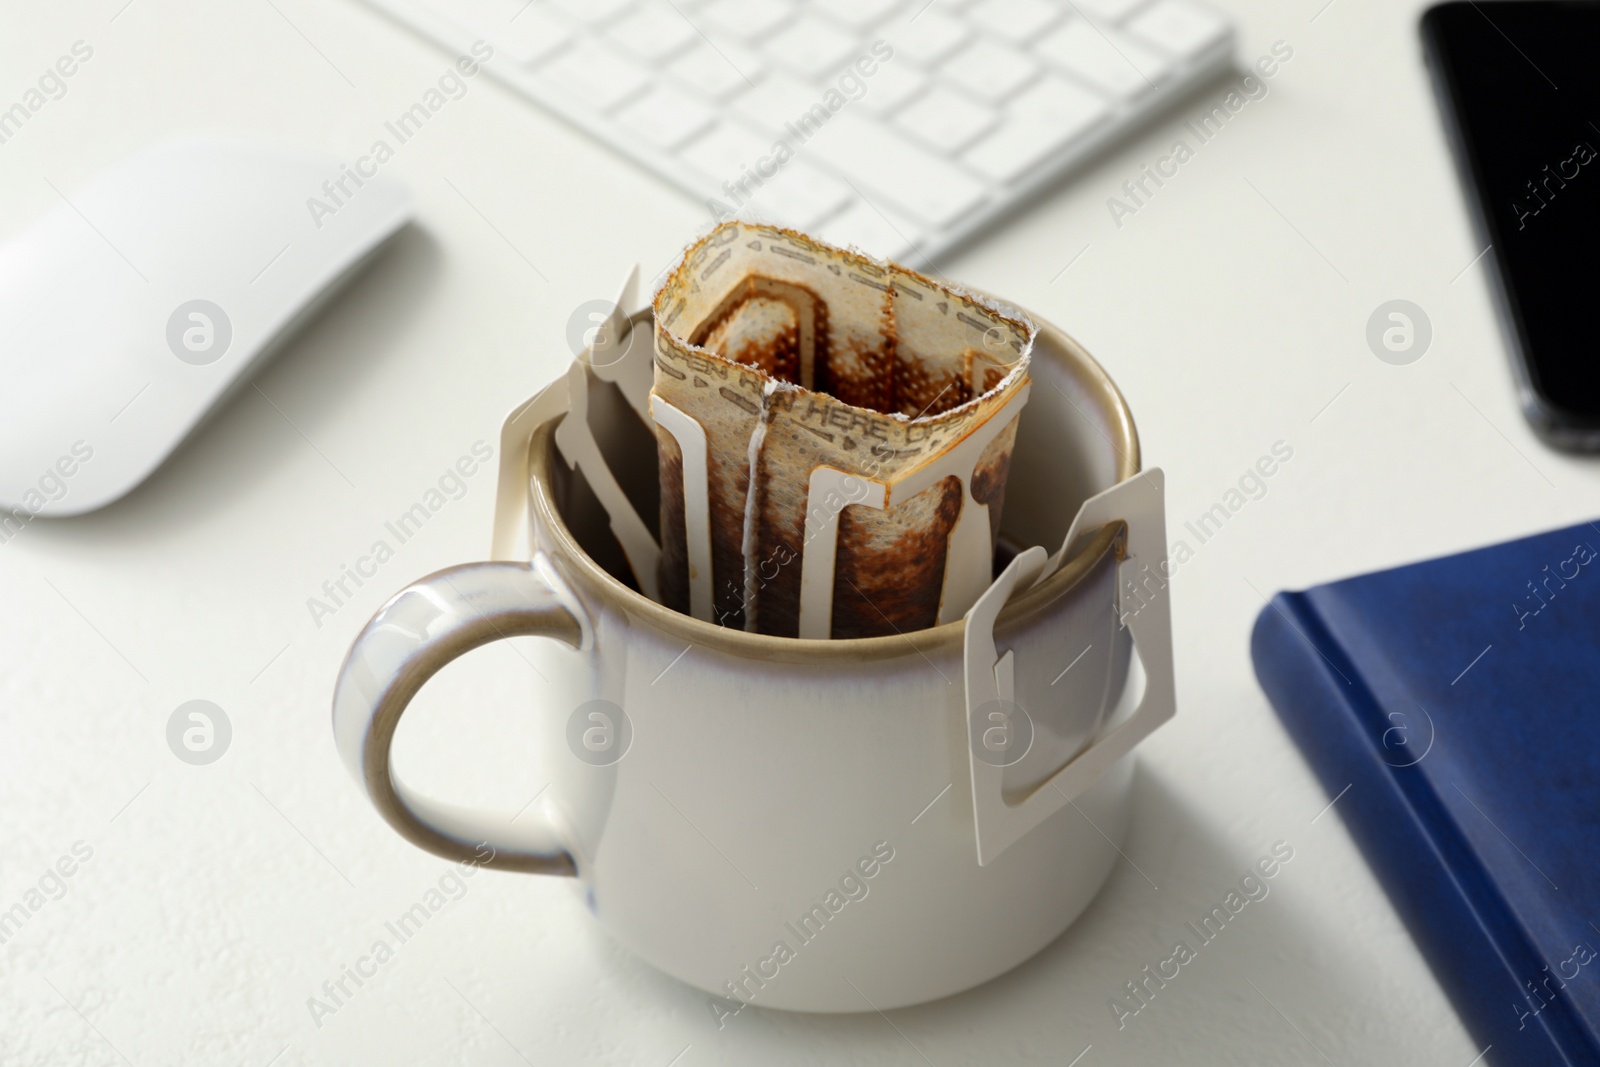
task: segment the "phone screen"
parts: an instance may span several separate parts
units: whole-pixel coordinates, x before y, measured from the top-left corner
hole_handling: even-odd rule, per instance
[[[1600,424],[1600,354],[1596,341],[1596,320],[1600,307],[1600,41],[1600,2],[1478,2],[1440,4],[1424,16],[1423,33],[1447,109],[1453,113],[1458,151],[1475,188],[1486,235],[1506,290],[1504,295],[1531,386],[1550,415],[1567,422]]]

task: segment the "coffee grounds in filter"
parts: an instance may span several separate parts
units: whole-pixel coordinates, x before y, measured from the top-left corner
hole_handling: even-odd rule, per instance
[[[946,586],[972,589],[974,581],[948,583],[949,545],[964,506],[986,506],[989,545],[996,539],[1016,421],[1028,387],[1028,364],[1036,329],[1024,316],[904,269],[823,244],[792,231],[734,222],[723,224],[689,249],[655,295],[656,330],[653,399],[686,415],[704,435],[704,485],[685,493],[683,449],[657,413],[661,489],[661,595],[668,607],[690,612],[694,582],[709,580],[708,612],[711,621],[768,635],[800,636],[804,573],[826,561],[826,541],[835,544],[826,632],[807,636],[864,637],[918,630],[958,616],[970,604],[947,602]],[[907,497],[908,479],[923,479],[974,433],[992,435],[974,461]],[[688,511],[705,509],[711,575],[702,578],[691,565]],[[813,473],[823,467],[847,474],[838,491],[813,500]],[[988,554],[956,563],[983,571],[977,590],[988,585]],[[871,507],[873,491],[887,507]]]

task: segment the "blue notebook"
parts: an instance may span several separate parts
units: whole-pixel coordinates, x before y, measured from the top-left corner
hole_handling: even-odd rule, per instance
[[[1600,1064],[1600,526],[1587,524],[1475,551],[1276,596],[1258,618],[1252,638],[1252,658],[1263,689],[1328,792],[1468,1028],[1489,1051],[1486,1061],[1499,1065]]]

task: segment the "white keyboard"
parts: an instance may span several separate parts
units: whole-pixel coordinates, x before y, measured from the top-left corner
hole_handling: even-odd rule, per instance
[[[725,214],[773,221],[912,265],[926,265],[1153,113],[1198,87],[1231,64],[1234,32],[1229,18],[1195,0],[642,0],[367,0],[427,37],[464,56],[478,39],[495,48],[484,70],[706,203],[707,221]]]

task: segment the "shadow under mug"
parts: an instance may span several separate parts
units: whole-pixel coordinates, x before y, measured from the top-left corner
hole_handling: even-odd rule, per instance
[[[598,501],[553,445],[554,418],[533,433],[528,490],[532,560],[454,566],[407,587],[380,609],[354,642],[337,682],[333,713],[337,747],[380,814],[409,841],[450,859],[479,861],[484,842],[495,851],[487,866],[577,878],[592,913],[617,940],[664,972],[712,994],[709,1012],[720,1027],[745,1004],[805,1011],[860,1011],[898,1007],[955,993],[1009,970],[1050,943],[1080,914],[1105,882],[1126,832],[1132,754],[1115,759],[1089,786],[985,866],[977,863],[962,620],[903,635],[841,640],[781,638],[724,629],[665,608],[636,591],[619,558]],[[1104,733],[1129,677],[1130,638],[1118,615],[1118,561],[1126,529],[1114,522],[1081,538],[1055,574],[1007,602],[994,624],[994,646],[1013,653],[1015,699],[1032,721],[1027,753],[1003,769],[1005,796],[1026,797]],[[465,809],[411,790],[390,771],[390,744],[409,699],[446,663],[475,647],[513,635],[537,635],[541,685],[534,702],[543,795],[523,817]],[[1139,473],[1139,442],[1130,412],[1112,381],[1078,343],[1042,322],[1032,369],[1035,388],[1019,425],[1002,518],[1002,537],[1014,545],[1059,545],[1084,500]],[[631,330],[652,330],[647,310],[630,319]]]

